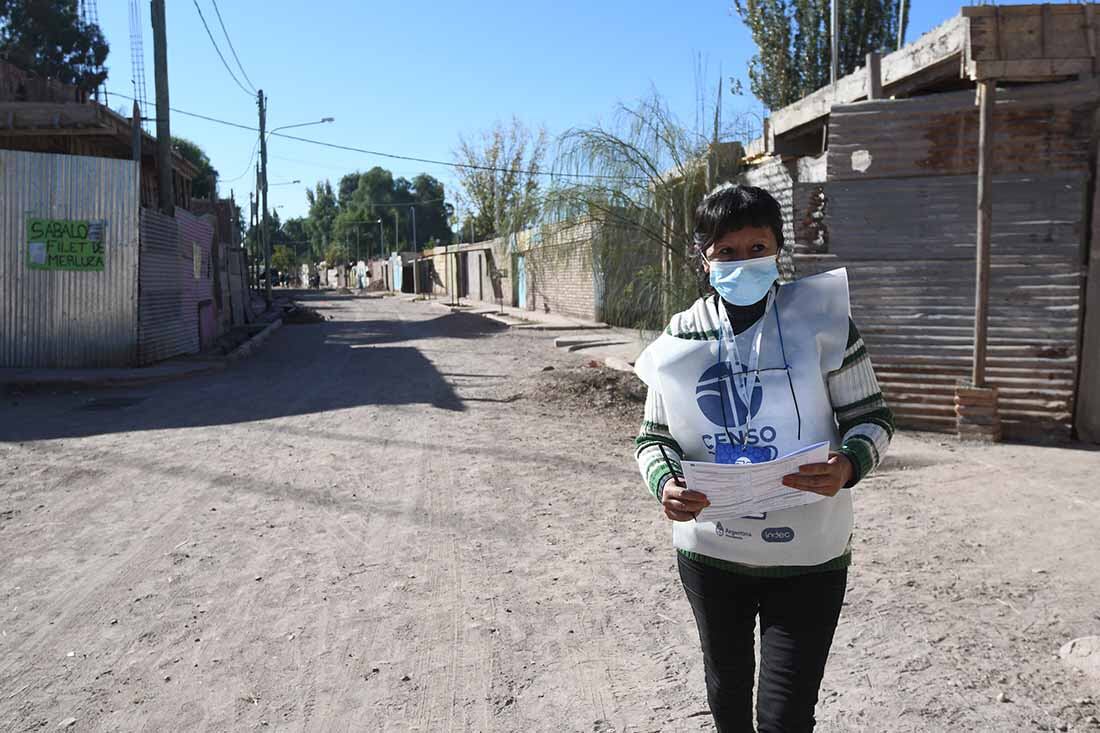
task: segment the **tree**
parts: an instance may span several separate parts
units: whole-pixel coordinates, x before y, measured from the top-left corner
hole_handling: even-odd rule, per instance
[[[307,199],[310,206],[307,221],[307,229],[310,241],[310,251],[313,259],[318,259],[326,258],[326,249],[333,241],[334,222],[339,212],[336,196],[329,181],[318,181],[315,188],[306,190]]]
[[[579,252],[599,270],[605,295],[604,320],[618,325],[660,329],[672,313],[685,309],[702,291],[703,284],[693,243],[695,206],[716,183],[735,178],[743,151],[738,143],[729,141],[730,130],[722,127],[717,113],[711,131],[687,129],[671,112],[667,104],[656,92],[632,106],[620,105],[609,124],[569,130],[559,139],[556,172],[586,174],[587,178],[562,177],[544,198],[539,237],[543,243],[566,242],[562,245],[531,248],[525,261],[536,282],[559,262],[574,261]],[[556,236],[576,224],[594,224],[575,238]]]
[[[194,198],[208,199],[213,200],[217,194],[217,179],[219,175],[218,171],[213,167],[207,154],[199,145],[185,138],[173,136],[172,143],[181,156],[195,166],[199,170],[192,182],[192,194]]]
[[[85,92],[91,93],[107,79],[108,71],[104,65],[110,49],[98,25],[84,22],[79,16],[77,0],[0,0],[0,57],[25,70],[75,86]]]
[[[281,272],[291,272],[295,267],[297,263],[293,249],[286,245],[277,245],[272,252],[272,269]]]
[[[380,167],[375,167],[366,172],[345,175],[340,182],[339,212],[334,223],[334,238],[347,243],[351,256],[363,259],[393,251],[419,250],[425,242],[449,243],[453,237],[447,221],[454,208],[445,202],[444,184],[428,174],[420,174],[411,181],[402,177],[394,178],[392,172]],[[416,241],[412,238],[412,211],[415,207]]]
[[[475,238],[481,239],[519,231],[533,224],[539,212],[538,200],[539,172],[548,145],[545,129],[531,131],[514,117],[509,126],[499,123],[470,142],[462,135],[454,155],[455,162],[461,166],[457,169],[460,182],[463,188],[462,202],[469,211]]]
[[[445,189],[443,183],[430,175],[422,173],[412,179],[412,198],[416,206],[416,240],[413,247],[417,252],[431,242],[438,244],[450,244],[453,240],[453,233],[450,227],[450,220],[454,213],[454,206],[445,202]]]
[[[753,94],[771,110],[779,109],[830,83],[831,47],[831,27],[830,0],[734,0],[734,7],[752,34],[759,50],[750,62],[748,71]],[[864,64],[867,52],[893,49],[899,30],[907,25],[908,16],[901,18],[900,0],[843,0],[840,5],[839,48],[839,70],[842,77]]]
[[[305,245],[309,243],[308,222],[306,218],[298,217],[287,219],[282,225],[281,230],[283,237],[281,241],[285,242],[296,251],[307,255],[311,248]]]

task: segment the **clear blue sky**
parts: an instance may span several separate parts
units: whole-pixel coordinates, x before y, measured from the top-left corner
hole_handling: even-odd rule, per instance
[[[559,0],[555,3],[477,2],[356,2],[349,0],[247,3],[222,0],[218,6],[246,73],[269,97],[268,128],[333,116],[336,123],[293,131],[325,141],[448,161],[460,134],[472,135],[514,115],[531,126],[544,125],[551,135],[607,119],[617,102],[630,102],[657,88],[685,124],[694,124],[697,59],[701,58],[712,90],[719,74],[742,78],[747,91],[746,64],[756,49],[728,0],[696,0],[656,3],[619,0]],[[237,87],[217,57],[191,0],[167,2],[170,90],[172,107],[251,125],[256,124],[256,100]],[[282,218],[306,213],[305,187],[325,177],[336,182],[344,172],[380,165],[408,178],[424,170],[445,182],[451,201],[457,182],[451,169],[342,152],[273,137],[268,154],[271,183],[300,179],[302,184],[271,187],[270,198]],[[223,196],[233,189],[245,204],[255,176],[247,169],[256,134],[173,114],[172,132],[200,143],[222,175]],[[132,93],[127,2],[100,1],[100,22],[110,45],[108,90]],[[946,0],[911,0],[913,7],[907,38],[912,40],[957,13],[960,5]],[[147,94],[153,101],[152,42],[148,2],[142,0]],[[230,66],[237,72],[210,0],[197,0]],[[761,111],[760,105],[750,97],[726,98],[723,114],[726,119],[744,110]],[[112,107],[130,104],[114,97]]]

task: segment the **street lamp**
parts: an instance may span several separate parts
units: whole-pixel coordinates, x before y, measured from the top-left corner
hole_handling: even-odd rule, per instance
[[[296,180],[284,182],[268,183],[269,187],[278,186],[298,184],[302,182],[298,179],[294,179]]]
[[[282,126],[273,129],[268,132],[269,137],[277,132],[281,130],[321,124],[334,122],[334,117],[324,117],[319,120]]]

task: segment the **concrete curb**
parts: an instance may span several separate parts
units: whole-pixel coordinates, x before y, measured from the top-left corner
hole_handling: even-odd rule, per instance
[[[22,370],[25,374],[0,375],[0,390],[9,390],[13,388],[89,388],[128,387],[176,381],[221,371],[233,363],[250,355],[269,338],[272,333],[283,325],[283,319],[279,318],[224,357],[207,361],[165,366],[161,365],[151,367],[127,369],[79,370],[67,375],[63,370],[48,370],[47,374],[40,370],[30,369]]]
[[[235,362],[250,355],[269,338],[272,333],[283,326],[283,321],[281,317],[275,320],[261,331],[253,336],[247,341],[243,343],[223,358],[225,362],[230,363]]]
[[[104,373],[46,374],[29,370],[25,376],[0,377],[0,388],[6,389],[31,388],[99,388],[139,386],[180,380],[224,370],[227,365],[222,361],[210,361],[196,364],[192,367],[165,372],[157,372],[141,374],[142,369],[118,370],[104,370]]]
[[[618,346],[627,344],[631,342],[620,338],[592,337],[557,337],[555,340],[555,347],[570,352],[577,352],[585,349],[612,346]]]
[[[616,370],[633,374],[635,371],[633,366],[625,360],[618,357],[606,357],[604,361],[605,366]]]
[[[535,322],[529,322],[515,327],[526,330],[545,331],[593,331],[606,330],[611,328],[606,324],[592,324],[578,323],[574,325],[567,325],[547,324]]]

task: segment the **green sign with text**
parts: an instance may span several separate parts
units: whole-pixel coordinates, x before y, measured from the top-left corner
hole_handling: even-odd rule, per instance
[[[32,270],[105,271],[104,232],[106,221],[76,221],[28,218],[27,223],[27,265]]]

